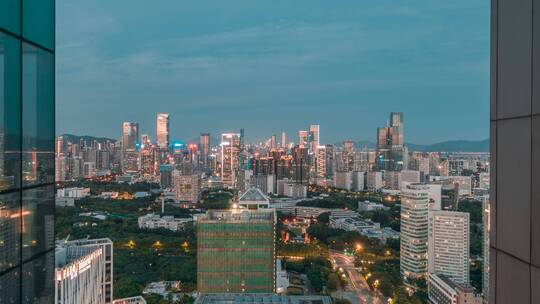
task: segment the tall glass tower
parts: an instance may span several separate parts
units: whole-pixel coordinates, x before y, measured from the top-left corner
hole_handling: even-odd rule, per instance
[[[0,303],[52,303],[54,292],[54,145],[55,123],[54,58],[54,46],[55,4],[54,0],[1,0],[0,5]]]

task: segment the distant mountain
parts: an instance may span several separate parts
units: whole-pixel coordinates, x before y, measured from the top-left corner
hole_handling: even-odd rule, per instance
[[[431,144],[429,145],[423,145],[410,143],[406,143],[409,151],[430,152],[489,152],[489,138],[484,140],[475,141],[461,140],[454,140]],[[370,141],[364,140],[354,141],[355,148],[360,149],[376,149],[376,143]],[[340,142],[335,145],[341,146],[343,142]]]
[[[78,136],[80,135],[66,134],[62,134],[61,136],[63,137],[65,141],[69,141],[73,143],[77,143],[79,142],[81,138],[88,143],[90,143],[94,141],[95,140],[100,143],[104,143],[108,141],[112,142],[116,142],[118,140],[116,139],[109,138],[103,137],[97,137],[86,135]]]
[[[455,140],[442,142],[429,145],[418,145],[410,143],[405,144],[408,146],[409,151],[434,152],[489,152],[489,138],[484,140],[475,141],[461,140]]]

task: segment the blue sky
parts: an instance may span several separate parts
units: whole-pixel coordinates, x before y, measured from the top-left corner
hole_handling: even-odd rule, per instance
[[[296,131],[314,123],[321,124],[321,142],[332,143],[346,139],[375,140],[376,127],[386,123],[390,111],[404,111],[406,141],[425,144],[453,139],[484,139],[488,137],[489,71],[489,0],[422,1],[416,0],[294,0],[256,1],[252,0],[208,1],[168,0],[62,0],[57,2],[57,133],[120,137],[122,121],[139,121],[142,133],[155,134],[155,116],[158,111],[171,113],[171,138],[189,140],[206,131],[214,133],[245,128],[247,140],[259,140],[284,131],[296,140]]]

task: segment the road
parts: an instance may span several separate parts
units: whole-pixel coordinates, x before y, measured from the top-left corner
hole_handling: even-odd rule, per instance
[[[347,277],[349,284],[345,289],[335,292],[334,296],[338,298],[342,297],[349,300],[354,304],[381,304],[386,303],[382,297],[371,291],[366,281],[360,273],[354,266],[354,260],[341,252],[331,250],[330,255],[334,264],[338,268],[342,268]]]

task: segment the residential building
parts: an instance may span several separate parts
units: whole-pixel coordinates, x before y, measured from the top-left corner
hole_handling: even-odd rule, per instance
[[[199,293],[275,293],[275,223],[276,219],[275,210],[271,209],[252,211],[239,209],[228,211],[208,211],[205,216],[199,217],[197,221],[197,289]]]
[[[350,191],[352,188],[352,173],[354,172],[348,171],[336,171],[334,177],[334,186],[339,189],[342,189]]]
[[[456,283],[469,285],[469,259],[470,237],[470,214],[465,212],[441,211],[429,211],[428,252],[428,272],[446,276]]]
[[[356,191],[364,191],[365,187],[365,172],[359,171],[353,171],[352,174],[352,183],[351,190]]]
[[[375,191],[380,190],[383,186],[383,179],[382,172],[374,171],[371,171],[367,172],[367,178],[366,182],[367,190],[371,191]]]
[[[405,280],[411,278],[413,279],[425,277],[427,270],[427,254],[428,232],[428,216],[429,194],[429,189],[426,185],[420,184],[408,184],[402,189],[401,206],[401,229],[400,270],[401,274]]]

